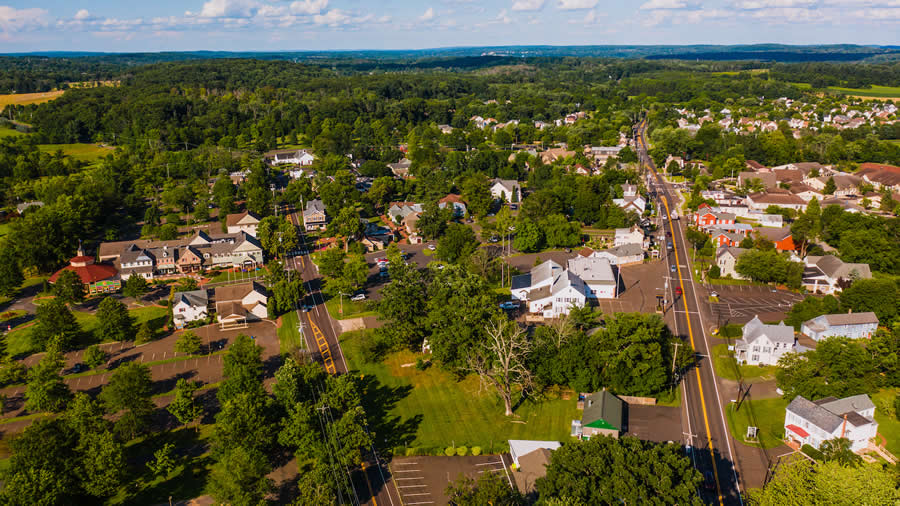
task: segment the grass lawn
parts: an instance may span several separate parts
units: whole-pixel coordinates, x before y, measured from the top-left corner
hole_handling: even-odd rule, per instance
[[[568,399],[527,400],[517,407],[513,417],[504,417],[502,401],[490,392],[480,390],[477,378],[471,376],[459,381],[451,374],[435,366],[419,372],[414,366],[406,367],[401,365],[413,363],[422,355],[409,352],[392,353],[381,363],[366,363],[362,357],[362,342],[368,330],[342,334],[342,347],[350,369],[358,371],[369,379],[364,397],[370,416],[382,410],[383,416],[372,416],[393,426],[375,430],[380,434],[390,434],[393,439],[388,445],[394,447],[413,446],[423,448],[442,448],[452,445],[481,446],[486,453],[498,450],[509,439],[568,440],[572,419],[580,418],[574,394]]]
[[[278,334],[280,346],[280,350],[281,354],[290,353],[295,350],[301,350],[306,348],[305,342],[301,334],[298,330],[299,320],[298,315],[296,311],[292,311],[281,316],[282,325],[278,330]]]
[[[883,388],[873,395],[871,397],[876,407],[875,412],[875,418],[878,423],[878,433],[884,436],[887,442],[886,447],[893,455],[900,455],[900,421],[894,413],[893,404],[896,397],[900,391],[898,388]]]
[[[208,441],[213,431],[213,425],[202,425],[198,433],[194,428],[182,428],[174,431],[157,433],[128,442],[125,448],[127,460],[131,463],[127,469],[124,484],[113,497],[107,499],[106,504],[110,505],[127,504],[167,504],[170,498],[177,500],[194,498],[205,494],[208,475],[213,462],[209,452]],[[163,447],[168,442],[175,446],[174,450],[176,467],[169,475],[156,477],[146,466],[146,462],[154,458],[153,453]]]
[[[734,411],[735,403],[731,403],[726,406],[726,416],[732,436],[739,442],[749,445],[756,446],[761,445],[765,448],[773,448],[783,444],[785,411],[789,401],[779,397],[777,398],[745,401],[741,406],[740,411]],[[744,443],[747,427],[752,425],[758,427],[758,433],[759,443]]]
[[[41,151],[53,154],[58,150],[62,150],[67,155],[77,159],[89,162],[94,162],[106,155],[112,153],[114,148],[102,147],[92,144],[77,143],[75,144],[43,144],[38,146]]]
[[[870,88],[853,88],[831,87],[827,89],[850,95],[861,97],[886,98],[900,98],[900,87],[878,86],[874,85]]]
[[[257,269],[259,270],[248,272],[241,272],[221,271],[210,278],[209,283],[233,282],[237,282],[242,280],[249,281],[256,279],[264,274],[264,269]]]
[[[13,128],[5,127],[0,127],[0,138],[12,136],[27,135],[23,132],[21,132]]]
[[[377,314],[374,310],[370,310],[369,300],[357,301],[351,301],[346,295],[341,303],[341,297],[332,297],[325,301],[326,307],[332,317],[339,320],[369,316],[376,316]]]
[[[746,380],[752,380],[765,381],[774,379],[774,374],[777,367],[771,366],[737,365],[733,356],[733,352],[728,350],[728,344],[719,344],[714,346],[712,351],[714,367],[717,375],[722,378],[734,381],[739,381],[738,370],[740,371],[740,377]]]
[[[7,336],[7,343],[9,352],[12,356],[37,352],[31,340],[32,327],[14,329]],[[167,312],[165,308],[154,306],[149,306],[141,308],[130,310],[130,314],[135,318],[135,326],[139,325],[145,321],[149,321],[151,326],[155,330],[159,330],[165,323]],[[84,334],[93,335],[99,324],[96,316],[90,313],[78,311],[72,311]]]

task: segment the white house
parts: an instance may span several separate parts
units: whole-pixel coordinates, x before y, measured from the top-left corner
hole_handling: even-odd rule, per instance
[[[490,190],[494,199],[501,200],[508,202],[517,202],[521,201],[521,188],[517,180],[513,180],[495,179],[492,183]]]
[[[585,295],[591,299],[609,299],[617,297],[617,280],[609,261],[605,258],[585,257],[578,256],[569,260],[567,264],[568,271],[575,274],[578,278],[582,280],[585,286]]]
[[[614,246],[621,246],[627,244],[634,244],[643,245],[644,241],[644,232],[642,228],[636,225],[635,225],[630,228],[615,229]]]
[[[641,195],[636,195],[634,196],[627,196],[620,199],[619,198],[613,199],[613,203],[625,211],[633,211],[639,215],[642,215],[646,208],[646,201]]]
[[[208,317],[208,307],[209,303],[207,291],[204,289],[191,291],[181,292],[175,292],[172,304],[172,308],[174,324],[177,329],[184,328],[186,324],[195,321],[204,319]]]
[[[528,301],[530,291],[545,287],[549,287],[557,276],[564,271],[563,267],[552,260],[548,260],[534,267],[529,273],[513,277],[511,287],[512,300]]]
[[[562,315],[568,314],[572,307],[584,307],[587,301],[587,296],[585,284],[576,274],[570,271],[565,271],[557,275],[550,286],[544,286],[529,293],[528,305],[530,313],[540,313],[546,318],[556,318]]]
[[[785,191],[777,191],[773,190],[768,192],[755,193],[747,196],[745,202],[751,211],[765,211],[768,207],[773,205],[777,207],[792,209],[799,212],[805,212],[807,206],[807,202],[797,196]]]
[[[775,365],[784,353],[791,352],[802,352],[809,349],[798,344],[794,336],[793,328],[781,322],[776,325],[766,325],[756,316],[743,327],[743,337],[735,342],[734,348],[736,361],[750,365]]]
[[[267,162],[272,165],[289,164],[294,165],[307,166],[311,165],[315,161],[315,157],[307,151],[302,149],[293,149],[289,150],[277,150],[268,152],[264,156]]]
[[[841,399],[829,397],[815,401],[810,401],[799,395],[787,406],[784,425],[785,438],[798,446],[808,444],[817,450],[824,441],[844,437],[850,441],[852,451],[858,452],[866,448],[870,440],[876,436],[878,424],[874,418],[875,405],[867,395],[863,394]]]
[[[217,320],[222,323],[244,323],[268,317],[267,305],[267,295],[262,286],[255,282],[246,283],[216,287],[215,292]]]
[[[860,263],[846,263],[833,255],[826,255],[822,256],[807,256],[804,260],[805,267],[802,279],[802,286],[812,293],[832,294],[843,290],[842,284],[857,279],[867,279],[872,277],[869,265]]]
[[[801,328],[801,333],[816,341],[833,336],[844,336],[852,339],[871,338],[877,329],[879,321],[874,312],[863,312],[862,313],[834,314],[822,315],[804,322]]]
[[[606,259],[612,265],[621,266],[642,263],[644,258],[644,252],[642,245],[631,243],[618,246],[605,250],[592,251],[588,256],[595,258],[599,258]]]
[[[748,250],[745,249],[726,245],[718,247],[716,254],[716,265],[720,268],[720,277],[726,277],[730,276],[733,279],[744,279],[735,269],[738,258]]]
[[[232,234],[236,234],[242,231],[254,237],[257,237],[257,231],[260,219],[257,215],[247,210],[246,212],[237,214],[229,214],[226,218],[227,233]]]

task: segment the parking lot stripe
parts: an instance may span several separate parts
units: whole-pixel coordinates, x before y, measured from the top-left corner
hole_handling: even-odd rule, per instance
[[[420,470],[417,469],[413,470],[398,470],[394,472],[402,472],[406,473],[415,472],[420,472]]]
[[[422,480],[425,478],[423,477],[413,477],[411,478],[394,478],[398,481],[403,480]]]
[[[391,464],[394,465],[416,465],[419,463],[417,462],[395,462]]]
[[[407,503],[408,506],[418,505],[425,504],[434,504],[434,502],[432,501],[425,501],[423,502],[419,502]]]
[[[423,492],[421,493],[411,493],[403,494],[406,496],[419,496],[432,495],[428,492]]]
[[[428,486],[423,484],[421,485],[409,485],[397,486],[400,488],[419,488]]]
[[[503,465],[503,463],[499,461],[495,462],[490,462],[474,464],[477,466],[492,465]]]

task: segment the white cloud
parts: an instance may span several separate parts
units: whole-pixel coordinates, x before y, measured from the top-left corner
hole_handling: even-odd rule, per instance
[[[300,1],[295,1],[290,4],[290,8],[291,12],[296,14],[315,15],[320,13],[328,7],[328,0],[298,0]]]
[[[419,20],[424,21],[429,21],[435,18],[434,8],[430,7],[423,13],[423,15],[419,17]]]
[[[665,9],[683,9],[687,7],[687,3],[682,0],[651,0],[640,6],[640,9],[646,10]]]
[[[351,19],[349,15],[340,9],[333,9],[323,14],[318,14],[313,17],[313,22],[318,25],[334,27],[340,26],[348,23]]]
[[[563,10],[593,9],[597,4],[599,0],[559,0],[558,7]]]
[[[199,17],[208,18],[228,18],[251,17],[259,7],[260,4],[254,0],[209,0],[203,4]]]
[[[508,15],[508,11],[506,9],[502,9],[498,14],[497,18],[496,16],[496,21],[502,24],[510,24],[512,20],[511,19]]]
[[[85,20],[90,18],[91,17],[89,11],[86,9],[81,9],[75,14],[74,19],[77,20]]]
[[[586,25],[592,25],[600,23],[601,21],[605,21],[606,14],[600,13],[592,9],[584,18],[580,20],[576,20],[576,22],[580,21],[582,23]]]
[[[736,2],[735,6],[741,9],[750,10],[774,8],[790,8],[811,6],[816,3],[817,0],[743,0]]]
[[[512,11],[533,11],[541,9],[544,6],[545,0],[515,0],[512,5]]]
[[[0,32],[6,33],[37,28],[48,25],[45,17],[47,13],[46,9],[35,8],[17,9],[7,6],[0,6]]]

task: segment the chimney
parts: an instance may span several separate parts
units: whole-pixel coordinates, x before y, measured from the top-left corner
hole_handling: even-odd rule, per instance
[[[842,427],[841,438],[845,437],[847,420],[847,416],[846,412],[843,416],[843,422]]]

